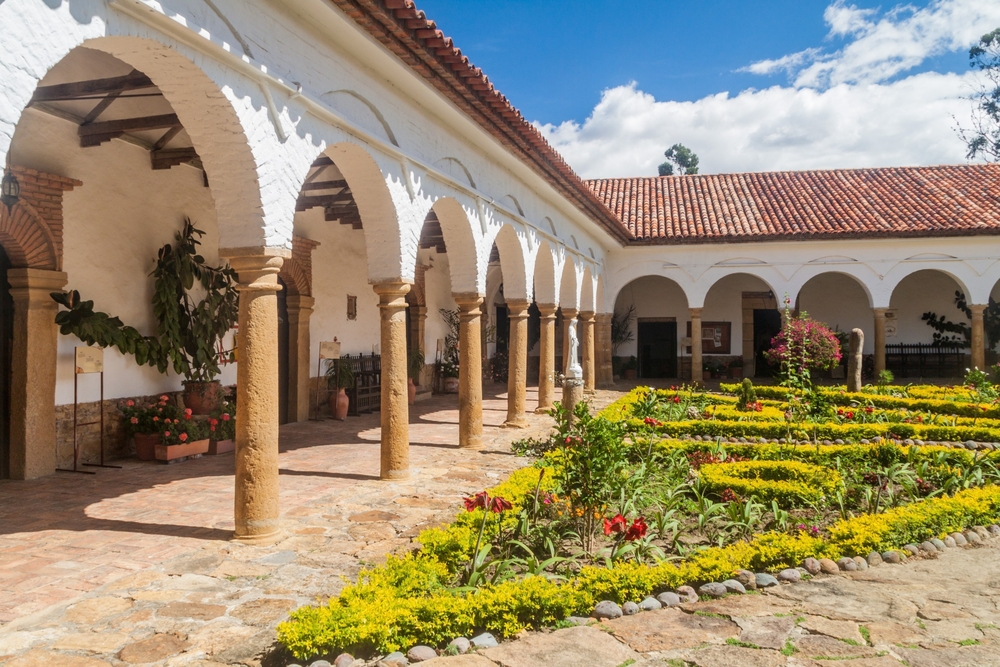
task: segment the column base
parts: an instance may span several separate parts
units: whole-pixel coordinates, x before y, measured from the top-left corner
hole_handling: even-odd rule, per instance
[[[410,469],[406,469],[404,470],[390,470],[385,472],[380,475],[380,480],[391,481],[408,479],[410,476]]]
[[[280,528],[270,533],[263,534],[245,535],[242,536],[234,534],[231,541],[246,545],[259,546],[267,546],[275,544],[281,541],[284,537],[284,533]]]
[[[514,420],[506,421],[501,425],[501,428],[510,429],[522,429],[526,428],[530,425],[528,421],[523,419]]]
[[[534,410],[534,414],[546,414],[552,410],[554,406],[550,406],[542,407],[540,406]]]

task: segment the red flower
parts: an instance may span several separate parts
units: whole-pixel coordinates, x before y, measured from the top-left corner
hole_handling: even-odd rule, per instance
[[[542,502],[547,505],[551,504],[554,502],[552,493],[546,493],[542,498]]]
[[[513,506],[509,501],[500,497],[496,497],[491,500],[489,506],[491,512],[498,514],[502,513],[502,512],[511,510]]]
[[[189,408],[185,408],[185,410],[183,411],[185,415],[191,415],[193,414],[193,410]]]
[[[634,541],[640,539],[646,535],[648,527],[644,520],[644,517],[641,516],[635,520],[625,533],[624,538],[627,541]]]
[[[673,403],[677,404],[681,402],[681,399],[679,395],[675,395],[672,400],[673,400]]]
[[[725,502],[734,502],[739,500],[739,498],[735,492],[730,488],[726,488],[721,495],[721,500]]]
[[[844,414],[844,413],[843,409],[838,409],[837,411],[837,415],[839,416],[843,416]]]
[[[188,434],[186,433],[182,433],[177,437],[183,442],[185,442],[188,438]]]
[[[217,431],[216,430],[216,426],[215,425],[211,425],[210,427],[210,431],[213,432]]]
[[[854,413],[850,411],[848,411],[845,416],[849,420],[853,420],[854,418]]]
[[[868,414],[872,414],[873,413],[873,409],[871,406],[867,406],[864,411]]]
[[[139,421],[137,417],[132,417],[129,421],[133,424],[138,424],[138,420]]]
[[[159,421],[159,417],[157,416],[155,416],[151,419],[155,422],[157,422]]]
[[[130,399],[126,401],[126,406],[131,407],[133,407],[135,404],[133,400]]]
[[[214,427],[215,426],[218,424],[218,420],[214,419],[215,418],[211,418],[208,420],[210,425]]]
[[[651,426],[662,426],[662,422],[656,419],[651,417],[644,418],[644,424]]]
[[[158,399],[162,402],[166,402],[169,400],[167,396],[165,395],[161,395]]]
[[[626,529],[626,524],[627,522],[623,515],[619,514],[611,519],[604,518],[604,534],[609,537],[612,533],[619,534],[623,533]]]
[[[222,420],[225,421],[229,421],[230,419],[230,415],[227,413],[223,413],[221,416]]]
[[[170,435],[170,431],[164,431],[164,435],[165,437],[169,437]]]
[[[477,509],[486,509],[490,503],[489,497],[486,491],[482,491],[471,497],[464,498],[464,503],[467,511],[471,512]]]

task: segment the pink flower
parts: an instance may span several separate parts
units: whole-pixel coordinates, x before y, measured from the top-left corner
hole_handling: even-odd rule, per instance
[[[164,435],[165,437],[169,437],[170,435],[170,431],[164,431]]]
[[[177,437],[183,442],[185,442],[188,438],[188,434],[186,433],[182,433]]]
[[[132,417],[129,421],[133,424],[138,424],[138,420],[139,421],[137,417]]]
[[[230,415],[227,413],[223,413],[221,416],[222,420],[225,421],[229,421],[230,419]]]
[[[193,414],[193,410],[189,408],[187,408],[184,410],[184,414],[187,416],[189,416]]]
[[[133,407],[135,404],[133,400],[130,399],[126,401],[126,405],[129,407]]]
[[[151,419],[155,422],[157,422],[159,421],[159,417],[157,416],[155,416]]]
[[[167,396],[165,395],[161,395],[158,399],[162,402],[166,402],[169,400]]]

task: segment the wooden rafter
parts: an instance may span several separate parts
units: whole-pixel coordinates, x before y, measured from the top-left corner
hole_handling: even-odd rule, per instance
[[[161,115],[96,122],[79,126],[78,131],[81,142],[81,147],[92,147],[119,137],[130,131],[136,131],[180,127],[181,123],[175,114],[165,114]]]
[[[145,75],[140,72],[133,70],[130,74],[117,77],[43,86],[38,87],[32,97],[30,104],[41,102],[63,101],[98,95],[120,94],[126,91],[155,87],[154,83]]]
[[[168,169],[176,165],[187,163],[197,160],[199,156],[193,147],[181,148],[154,150],[150,152],[152,169],[157,170]]]
[[[317,181],[305,183],[302,187],[302,191],[309,191],[333,189],[342,189],[347,187],[347,183],[346,180],[333,180],[331,181]]]
[[[339,193],[331,195],[315,195],[311,196],[305,195],[300,195],[295,206],[297,211],[303,211],[314,207],[327,206],[341,202],[353,201],[353,195],[350,190],[346,188]]]

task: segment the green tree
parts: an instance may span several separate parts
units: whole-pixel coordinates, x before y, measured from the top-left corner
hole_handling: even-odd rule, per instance
[[[958,133],[967,146],[967,158],[972,159],[978,157],[994,162],[1000,161],[1000,27],[981,37],[980,41],[969,50],[970,67],[982,73],[977,90],[970,98],[974,103],[971,128],[958,127]]]
[[[684,145],[677,143],[670,147],[664,154],[668,161],[659,164],[658,171],[660,176],[667,176],[676,174],[680,175],[682,174],[689,175],[698,173],[699,157]]]

